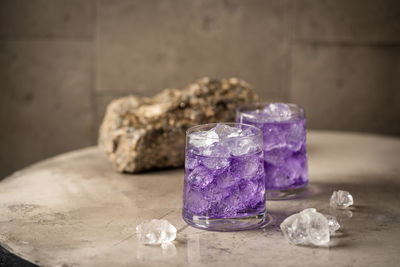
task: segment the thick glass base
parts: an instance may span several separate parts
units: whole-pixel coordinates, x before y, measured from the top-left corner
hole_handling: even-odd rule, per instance
[[[267,189],[266,192],[266,196],[267,200],[284,200],[298,198],[303,197],[307,192],[307,184],[302,187],[284,190],[273,190]]]
[[[201,229],[213,231],[239,231],[260,228],[268,223],[268,218],[266,215],[266,209],[264,211],[258,214],[245,216],[241,217],[229,218],[218,219],[212,218],[207,217],[193,216],[183,211],[183,220],[191,226]]]

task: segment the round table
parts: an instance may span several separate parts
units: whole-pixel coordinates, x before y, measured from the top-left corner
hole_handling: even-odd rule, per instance
[[[17,255],[41,266],[159,266],[163,265],[182,266],[298,266],[398,266],[400,241],[400,139],[366,134],[309,131],[308,136],[310,183],[308,195],[304,198],[284,201],[266,201],[270,222],[265,228],[251,231],[233,232],[211,232],[188,227],[181,218],[183,169],[173,169],[132,175],[115,173],[104,154],[96,146],[63,154],[35,164],[11,175],[0,183],[0,245]],[[333,213],[340,218],[342,227],[327,246],[321,247],[292,246],[282,235],[279,226],[283,219],[292,214],[308,207],[313,207],[324,213]],[[155,218],[165,218],[178,228],[177,239],[163,250],[160,246],[145,246],[139,243],[135,234],[135,228],[140,222]],[[354,197],[355,205],[349,210],[340,212],[329,209],[329,200],[333,190],[348,190]]]

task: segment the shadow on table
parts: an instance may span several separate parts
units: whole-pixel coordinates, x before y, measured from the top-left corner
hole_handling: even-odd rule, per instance
[[[13,254],[1,246],[0,247],[0,266],[15,267],[39,267],[39,266],[29,262]]]

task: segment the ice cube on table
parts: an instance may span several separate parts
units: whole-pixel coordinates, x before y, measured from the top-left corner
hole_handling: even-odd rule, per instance
[[[353,198],[351,194],[347,191],[337,190],[339,191],[334,191],[331,197],[330,201],[330,205],[332,208],[339,209],[345,209],[354,204]]]
[[[310,208],[304,210],[299,213],[294,214],[285,219],[281,224],[280,227],[286,239],[291,243],[295,245],[311,245],[320,246],[325,244],[330,241],[330,235],[329,222],[327,218],[322,214],[318,212],[315,208]]]
[[[325,217],[326,217],[328,221],[329,231],[331,235],[335,232],[340,228],[340,225],[337,219],[336,218],[336,217],[329,215],[325,215]]]
[[[143,222],[136,227],[136,234],[139,240],[144,244],[150,245],[166,243],[175,240],[177,231],[175,227],[166,220],[164,219],[154,219],[152,220]]]

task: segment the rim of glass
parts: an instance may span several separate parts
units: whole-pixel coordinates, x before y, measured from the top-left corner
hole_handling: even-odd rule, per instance
[[[244,123],[228,122],[220,122],[216,123],[212,123],[202,124],[194,126],[191,127],[186,130],[186,137],[191,139],[195,139],[199,140],[204,139],[219,140],[219,138],[205,137],[194,136],[190,136],[191,133],[202,131],[202,130],[199,129],[206,128],[208,129],[203,131],[209,130],[213,128],[217,125],[220,124],[224,124],[233,127],[233,126],[242,125],[255,130],[257,132],[253,132],[253,134],[245,136],[228,137],[224,140],[231,139],[244,139],[251,138],[259,136],[261,139],[262,135],[262,130],[252,125]]]
[[[260,109],[260,110],[267,106],[267,105],[274,104],[284,104],[289,106],[291,110],[292,111],[291,116],[287,117],[290,119],[300,117],[304,117],[305,115],[305,109],[301,106],[297,104],[292,103],[280,102],[253,102],[255,103],[251,103],[242,105],[236,109],[236,112],[241,114],[247,117],[254,117],[254,114],[250,114],[247,112]],[[268,118],[274,119],[276,118],[280,118],[280,116],[268,116]]]

